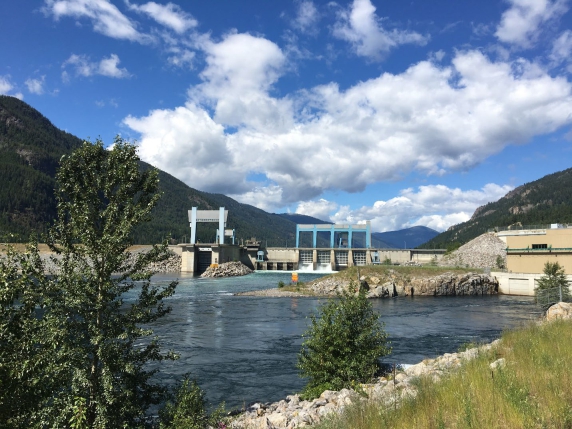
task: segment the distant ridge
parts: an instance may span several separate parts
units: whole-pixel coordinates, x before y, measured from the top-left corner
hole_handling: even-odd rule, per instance
[[[297,224],[333,224],[333,222],[327,221],[322,220],[311,216],[301,214],[293,213],[281,213],[277,215]]]
[[[496,202],[492,202],[477,208],[470,220],[451,227],[422,246],[427,248],[436,247],[445,248],[454,244],[464,244],[491,229],[519,224],[523,226],[532,225],[543,225],[557,223],[572,223],[572,169],[568,169],[547,175],[537,180],[518,187],[508,193]]]
[[[380,233],[372,233],[372,241],[374,237],[388,244],[388,247],[393,248],[404,248],[413,249],[427,242],[439,234],[439,232],[430,228],[423,226],[416,226],[396,231],[391,231]]]

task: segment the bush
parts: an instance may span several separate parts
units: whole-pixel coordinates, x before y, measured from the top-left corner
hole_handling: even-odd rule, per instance
[[[210,427],[218,429],[227,428],[227,423],[224,410],[224,404],[221,405],[210,414],[206,410],[206,402],[204,397],[204,393],[195,380],[191,380],[186,376],[177,391],[173,402],[168,402],[164,408],[160,411],[161,429],[206,429]]]
[[[387,335],[379,321],[379,316],[375,314],[363,290],[356,294],[353,282],[349,292],[345,292],[321,307],[319,311],[319,318],[315,315],[311,315],[311,325],[303,336],[305,340],[298,356],[298,366],[301,376],[310,378],[301,395],[305,400],[319,396],[324,390],[339,390],[352,387],[357,383],[368,382],[380,369],[380,358],[389,354],[391,349],[387,346]]]
[[[283,281],[279,281],[278,284],[278,288],[282,288],[285,287],[285,283]]]

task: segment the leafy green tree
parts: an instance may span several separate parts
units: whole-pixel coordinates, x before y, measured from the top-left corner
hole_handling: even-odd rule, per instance
[[[226,428],[227,420],[224,410],[224,404],[221,405],[211,413],[208,413],[204,393],[195,380],[191,380],[186,376],[177,391],[173,401],[169,401],[160,413],[161,420],[160,429],[191,429]]]
[[[40,257],[36,243],[31,243],[24,252],[18,252],[12,247],[5,248],[5,253],[0,259],[0,426],[11,428],[31,427],[35,417],[41,410],[41,404],[47,401],[60,387],[59,381],[65,369],[53,355],[54,348],[62,341],[61,330],[49,329],[47,318],[41,316],[45,309],[45,294],[49,284],[49,278],[44,275],[44,264]]]
[[[373,310],[370,302],[366,297],[364,289],[355,294],[355,288],[352,282],[350,292],[344,291],[337,299],[331,300],[320,308],[319,317],[311,315],[311,325],[304,335],[305,340],[298,356],[298,366],[301,376],[310,379],[301,396],[307,398],[317,397],[325,390],[338,390],[351,387],[356,384],[369,381],[380,368],[380,358],[389,354],[391,350],[387,344],[387,335],[379,321],[379,317]]]
[[[154,246],[150,251],[131,255],[126,251],[132,242],[132,229],[148,219],[159,198],[157,170],[140,171],[136,147],[117,137],[111,150],[106,150],[101,141],[87,142],[69,156],[62,157],[61,166],[57,174],[57,218],[48,235],[48,244],[57,257],[52,258],[54,276],[46,276],[36,247],[32,251],[31,262],[20,266],[25,268],[21,276],[14,272],[15,260],[9,261],[0,267],[0,279],[6,279],[2,287],[3,311],[0,344],[8,343],[14,348],[20,343],[29,346],[32,368],[14,352],[6,351],[9,384],[17,382],[19,372],[30,371],[31,382],[22,387],[24,397],[35,398],[28,388],[48,378],[49,394],[38,393],[40,401],[23,419],[28,419],[27,427],[84,427],[95,428],[144,427],[147,421],[146,412],[151,405],[160,403],[164,396],[165,389],[151,380],[155,371],[147,366],[150,362],[176,358],[175,354],[161,352],[157,338],[153,336],[149,325],[170,311],[162,301],[174,293],[176,282],[160,288],[150,284],[151,273],[149,266],[168,257],[167,245]],[[20,338],[11,338],[9,331],[22,333]],[[38,293],[27,298],[27,288]]]
[[[546,262],[543,271],[544,275],[537,280],[537,284],[536,291],[559,288],[561,287],[562,293],[562,299],[566,301],[570,300],[572,297],[569,287],[569,282],[565,273],[564,268],[560,266],[558,262]]]

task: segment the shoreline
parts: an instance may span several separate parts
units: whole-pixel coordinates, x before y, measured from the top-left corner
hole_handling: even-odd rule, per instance
[[[332,414],[341,414],[346,407],[361,402],[374,401],[385,407],[398,406],[400,401],[410,398],[414,398],[417,394],[417,388],[414,381],[423,376],[430,376],[435,382],[448,374],[457,370],[465,363],[476,358],[481,355],[490,351],[500,345],[502,339],[496,339],[490,343],[471,348],[461,352],[447,353],[431,359],[425,359],[419,363],[400,368],[391,375],[374,378],[371,383],[359,384],[359,392],[353,389],[343,389],[339,391],[326,390],[319,397],[309,401],[302,401],[298,394],[288,395],[285,399],[272,403],[257,402],[250,405],[231,420],[230,427],[236,429],[259,428],[290,429],[318,424],[323,418]],[[504,366],[504,359],[500,358],[491,363],[491,369]]]

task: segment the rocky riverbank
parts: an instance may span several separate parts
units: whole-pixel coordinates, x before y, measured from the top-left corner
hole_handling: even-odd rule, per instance
[[[435,381],[439,380],[444,376],[459,369],[463,364],[502,345],[502,341],[497,339],[491,343],[456,353],[447,353],[434,359],[426,359],[419,363],[399,370],[387,377],[381,377],[368,384],[360,384],[357,390],[344,389],[340,391],[325,391],[317,398],[311,401],[302,401],[298,395],[291,395],[278,402],[272,403],[255,403],[249,406],[231,422],[230,427],[237,429],[291,429],[310,426],[317,424],[327,416],[331,414],[340,414],[347,406],[359,403],[374,402],[377,406],[391,408],[399,406],[403,399],[416,397],[417,393],[417,385],[416,380],[420,377],[429,377]],[[560,302],[554,305],[548,311],[545,320],[538,323],[549,322],[556,319],[572,319],[572,304]],[[490,371],[495,371],[507,364],[504,358],[497,359],[491,358],[489,366]]]
[[[211,278],[214,277],[224,277],[241,276],[249,274],[253,272],[250,268],[240,262],[229,262],[210,267],[200,276],[203,277]]]
[[[237,429],[278,429],[285,428],[290,429],[318,424],[327,415],[333,413],[341,413],[346,406],[360,402],[373,401],[385,407],[392,407],[399,404],[402,399],[416,396],[417,390],[415,379],[421,376],[429,376],[438,381],[442,376],[451,371],[458,369],[464,362],[472,359],[496,346],[501,340],[496,340],[489,344],[457,353],[448,353],[433,359],[427,359],[417,364],[398,371],[394,377],[381,377],[368,384],[360,384],[361,393],[346,388],[340,391],[325,391],[317,398],[311,401],[302,401],[298,395],[287,396],[285,400],[273,403],[256,403],[251,405],[241,414],[233,420],[230,426]],[[491,363],[491,369],[504,363],[500,360]]]
[[[360,277],[360,285],[366,289],[368,298],[386,298],[402,296],[452,296],[475,295],[492,295],[498,293],[498,280],[492,276],[485,274],[472,272],[464,273],[447,272],[431,276],[423,275],[416,276],[402,273],[393,269],[385,269],[378,273]],[[273,289],[244,292],[236,294],[246,296],[264,296],[269,297],[292,296],[335,296],[343,291],[347,291],[351,282],[347,277],[333,274],[310,282],[302,287]]]

